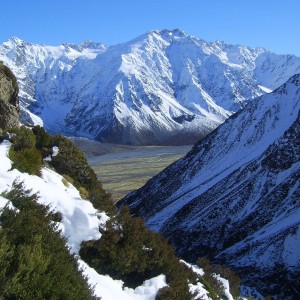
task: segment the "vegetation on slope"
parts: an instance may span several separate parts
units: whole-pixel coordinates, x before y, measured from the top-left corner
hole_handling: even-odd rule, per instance
[[[54,146],[58,146],[58,154],[51,157],[47,164],[65,177],[64,181],[73,183],[84,197],[93,203],[94,207],[109,214],[111,218],[107,223],[105,230],[101,230],[102,236],[100,240],[83,242],[81,247],[80,255],[88,264],[101,274],[108,274],[113,278],[123,280],[128,287],[138,287],[143,281],[162,274],[166,275],[168,286],[158,292],[156,299],[189,300],[192,296],[189,291],[188,283],[194,283],[200,280],[209,292],[211,299],[218,299],[223,296],[223,287],[210,276],[201,278],[184,264],[180,262],[173,249],[161,235],[151,232],[146,228],[142,219],[130,216],[129,210],[124,207],[117,213],[110,194],[106,193],[81,151],[66,137],[59,135],[50,136],[42,127],[36,126],[31,129],[24,126],[10,131],[12,145],[9,154],[13,162],[13,168],[32,174],[38,174],[42,166],[47,163],[41,159],[53,154],[52,150]],[[35,287],[30,289],[31,283],[27,287],[25,278],[33,276],[32,284],[37,286],[45,271],[50,276],[56,272],[60,272],[56,260],[68,259],[53,248],[59,238],[65,246],[65,242],[58,233],[54,231],[55,227],[50,221],[54,218],[48,209],[37,204],[35,195],[30,198],[27,191],[22,191],[21,186],[15,185],[13,191],[4,196],[9,199],[14,199],[15,195],[19,198],[30,199],[29,203],[12,200],[21,213],[17,214],[7,209],[2,214],[3,229],[1,233],[2,249],[0,253],[0,260],[4,267],[1,273],[7,280],[1,279],[4,298],[11,293],[18,293],[14,290],[6,289],[7,285],[13,287],[11,282],[19,272],[19,268],[29,270],[29,275],[24,271],[25,277],[18,279],[24,287],[20,287],[22,293],[27,293],[32,298],[45,296],[39,296],[41,292]],[[13,230],[17,232],[23,225],[25,229],[24,235],[31,231],[37,233],[30,237],[30,242],[24,240],[20,245],[15,246],[15,240],[11,240],[8,231],[13,222],[19,227]],[[40,285],[46,293],[56,295],[55,280],[49,277],[49,284]],[[72,272],[67,276],[79,276],[76,264],[68,270]],[[82,289],[88,289],[87,295],[91,292],[85,281],[77,280]],[[45,221],[50,227],[50,231],[44,229],[44,225],[37,228],[33,227]],[[12,260],[22,262],[20,266],[10,268]],[[45,249],[43,243],[48,239],[50,249]],[[52,256],[48,256],[47,251],[52,252]],[[78,292],[74,286],[74,296]],[[36,268],[39,268],[39,272],[33,272]],[[41,214],[41,221],[36,215]],[[70,262],[75,261],[71,255]],[[16,236],[16,240],[20,241],[21,238]],[[211,274],[211,270],[207,270],[207,274]],[[26,218],[30,221],[25,225]],[[41,232],[45,231],[45,238]],[[53,231],[54,237],[49,233]]]
[[[83,243],[80,251],[80,256],[99,273],[108,274],[114,278],[123,280],[126,286],[135,288],[141,284],[145,280],[165,273],[169,287],[164,289],[163,293],[164,297],[158,299],[191,299],[187,283],[192,283],[197,280],[197,276],[186,265],[182,264],[176,256],[174,250],[166,241],[163,237],[150,231],[145,227],[142,219],[131,217],[127,208],[122,208],[119,214],[108,222],[100,240],[94,241],[88,241]]]
[[[56,223],[52,221],[58,217],[50,211],[48,207],[42,205],[37,203],[37,194],[32,195],[30,190],[25,190],[22,183],[15,182],[12,188],[9,192],[5,192],[2,196],[10,200],[17,210],[13,210],[5,207],[0,216],[1,227],[0,234],[0,299],[78,299],[80,294],[80,299],[94,299],[92,290],[78,268],[76,259],[69,252],[65,240],[57,229]]]

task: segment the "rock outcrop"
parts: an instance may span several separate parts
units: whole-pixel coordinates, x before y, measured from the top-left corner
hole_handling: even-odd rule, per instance
[[[5,129],[14,127],[19,126],[19,110],[18,91],[19,91],[16,78],[9,68],[4,65],[0,61],[0,129]]]

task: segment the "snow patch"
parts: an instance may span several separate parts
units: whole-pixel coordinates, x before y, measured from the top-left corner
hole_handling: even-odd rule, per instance
[[[94,269],[89,267],[86,263],[79,259],[79,265],[83,270],[83,274],[87,276],[90,284],[95,287],[95,294],[100,297],[104,300],[114,300],[118,299],[127,300],[155,300],[156,295],[159,289],[167,286],[166,279],[164,275],[160,275],[149,280],[147,280],[140,286],[135,289],[128,288],[123,286],[123,281],[119,280],[113,280],[110,276],[106,275],[101,275],[97,273]]]
[[[259,85],[258,86],[263,92],[267,93],[271,93],[273,90],[263,86]]]

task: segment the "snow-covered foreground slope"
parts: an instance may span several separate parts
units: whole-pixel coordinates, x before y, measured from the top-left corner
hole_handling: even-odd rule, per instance
[[[7,156],[11,143],[6,140],[0,144],[0,194],[5,191],[10,190],[15,180],[23,182],[26,189],[31,189],[33,193],[38,193],[39,197],[39,202],[46,205],[50,205],[54,212],[59,212],[63,217],[58,227],[66,238],[70,252],[77,254],[79,268],[83,269],[83,274],[87,277],[88,281],[94,288],[95,295],[104,300],[113,300],[117,299],[128,300],[154,300],[159,289],[167,286],[166,280],[166,276],[163,274],[145,281],[142,285],[134,289],[125,287],[123,281],[114,279],[107,275],[98,273],[83,261],[78,254],[80,249],[80,245],[83,241],[92,240],[96,240],[100,238],[99,228],[105,228],[106,221],[110,218],[103,212],[98,212],[89,201],[82,199],[77,189],[70,183],[67,187],[63,182],[63,177],[49,168],[44,167],[41,171],[41,176],[30,175],[26,173],[22,173],[15,169],[12,170],[12,164],[10,160]],[[210,300],[208,291],[204,287],[199,281],[188,286],[195,299],[199,299]],[[223,286],[229,300],[233,299],[229,290],[228,280],[222,279],[218,279]],[[13,209],[11,203],[1,195],[0,198],[0,213],[2,208],[6,205]],[[198,274],[203,275],[203,271],[198,267],[190,265],[182,261],[194,270]]]
[[[278,294],[285,299],[292,297],[299,297],[300,251],[300,142],[300,75],[295,75],[286,83],[272,93],[254,100],[243,110],[231,117],[222,125],[195,146],[188,154],[152,179],[142,188],[126,197],[121,203],[129,204],[134,214],[144,217],[149,227],[161,233],[176,246],[177,252],[191,262],[200,256],[210,256],[214,261],[224,263],[237,270],[247,285],[258,288],[263,294]]]
[[[24,182],[26,188],[39,193],[40,203],[51,206],[53,210],[62,213],[62,220],[59,227],[66,238],[71,252],[78,253],[80,245],[82,241],[100,239],[99,227],[104,226],[108,218],[104,213],[100,213],[94,208],[90,202],[82,199],[74,186],[70,184],[67,188],[62,181],[62,176],[47,168],[43,168],[41,177],[19,172],[17,169],[11,170],[11,161],[6,157],[10,146],[9,141],[4,141],[0,146],[0,194],[4,191],[10,189],[14,180],[17,179]],[[113,300],[117,299],[132,300],[154,300],[158,290],[166,285],[166,280],[164,275],[158,276],[149,280],[145,281],[143,285],[138,287],[134,290],[129,288],[123,287],[123,282],[119,280],[114,280],[107,275],[98,274],[95,270],[86,265],[83,261],[79,259],[79,266],[84,269],[84,275],[86,275],[91,285],[95,287],[95,294],[105,300]],[[0,208],[4,207],[7,203],[6,199],[0,196]]]
[[[81,45],[62,45],[57,47],[32,44],[13,38],[0,45],[0,59],[13,70],[19,81],[23,122],[43,123],[47,131],[76,135],[109,142],[135,144],[185,144],[194,142],[201,138],[226,120],[230,115],[246,105],[250,100],[276,88],[300,70],[300,58],[290,55],[277,55],[260,48],[254,49],[247,47],[219,42],[210,43],[189,35],[179,30],[152,31],[126,43],[107,47],[101,44],[90,43],[86,42]]]

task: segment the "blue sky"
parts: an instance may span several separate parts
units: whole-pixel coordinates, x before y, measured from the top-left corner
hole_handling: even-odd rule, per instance
[[[74,0],[24,0],[20,1],[2,1],[1,5],[0,32],[0,44],[14,35],[28,42],[55,45],[68,42],[81,43],[86,39],[111,45],[128,41],[150,30],[157,29],[170,29],[179,28],[190,34],[208,41],[222,40],[229,43],[246,45],[253,47],[264,47],[276,53],[288,53],[300,56],[300,0],[212,0],[208,1],[195,0]]]

